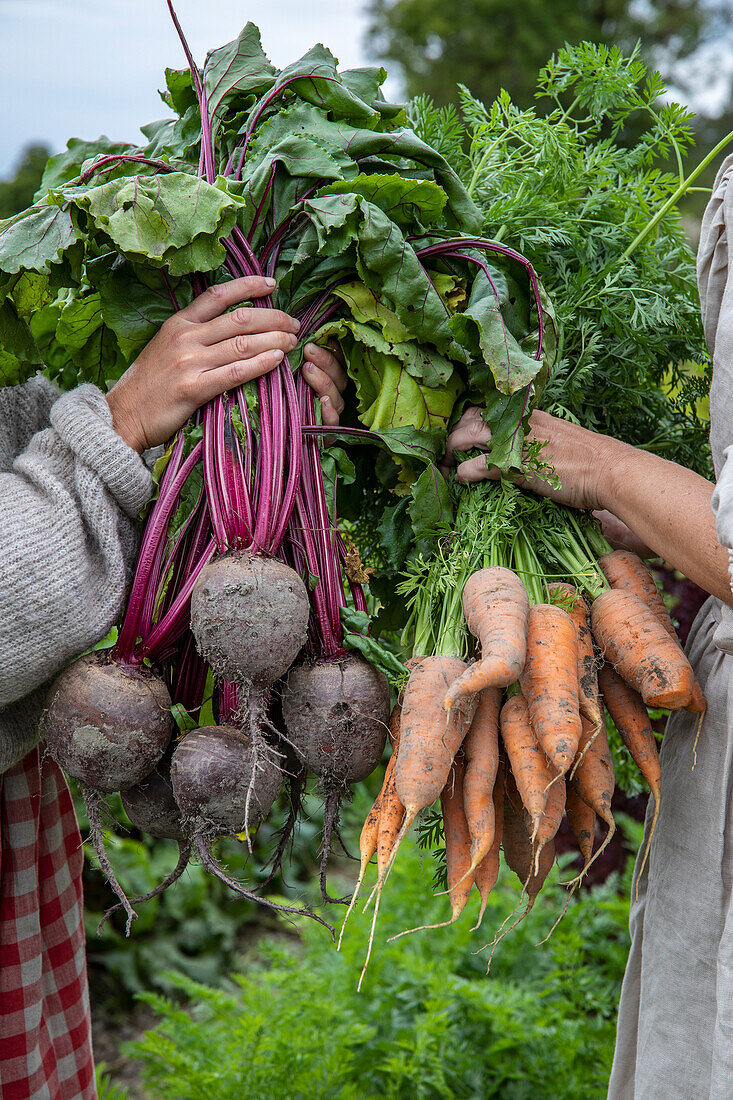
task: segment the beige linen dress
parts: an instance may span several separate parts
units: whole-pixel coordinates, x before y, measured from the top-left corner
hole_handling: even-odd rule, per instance
[[[616,1050],[609,1088],[609,1100],[733,1100],[733,610],[711,597],[699,612],[686,648],[709,705],[697,747],[697,765],[692,769],[697,718],[683,711],[670,716],[662,748],[662,806],[647,870],[639,885],[639,901],[632,900],[630,923],[632,946],[621,993]],[[717,482],[713,502],[720,544],[733,548],[733,156],[720,169],[703,221],[698,256],[698,277],[706,338],[715,367],[710,397],[711,445]]]

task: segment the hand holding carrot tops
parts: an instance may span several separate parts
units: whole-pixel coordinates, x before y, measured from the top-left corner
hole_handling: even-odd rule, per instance
[[[726,604],[733,607],[733,595],[728,574],[728,554],[718,541],[711,504],[714,484],[682,466],[608,436],[596,433],[536,409],[531,415],[529,438],[547,442],[542,456],[553,466],[561,485],[559,490],[535,478],[517,482],[521,487],[571,507],[593,511],[602,522],[604,535],[614,545],[663,558],[685,575]],[[479,408],[469,406],[448,438],[442,467],[445,473],[455,465],[455,453],[461,451],[486,451],[492,436]],[[499,479],[498,470],[488,468],[483,454],[460,463],[455,473],[459,483],[470,484]]]

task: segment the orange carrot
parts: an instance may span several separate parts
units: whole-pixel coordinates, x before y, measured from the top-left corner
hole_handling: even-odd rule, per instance
[[[410,677],[403,695],[400,723],[400,742],[394,774],[395,796],[404,812],[403,820],[388,860],[379,874],[374,893],[380,891],[403,839],[418,812],[438,799],[447,781],[453,760],[469,729],[478,703],[477,695],[464,698],[447,716],[442,705],[447,688],[466,668],[464,661],[449,657],[426,657],[413,661]]]
[[[560,827],[566,804],[566,783],[561,776],[557,781],[552,783],[548,791],[546,805],[532,838],[535,852],[534,867],[534,873],[538,874],[544,849],[547,844],[553,841]]]
[[[418,811],[437,800],[446,784],[452,762],[468,731],[478,704],[478,697],[473,694],[460,699],[447,715],[442,705],[447,690],[466,668],[464,661],[449,657],[426,657],[413,670],[404,693],[401,722],[400,749],[395,770],[396,791],[406,811],[404,834]]]
[[[532,731],[527,703],[523,696],[518,694],[507,700],[501,710],[501,735],[516,786],[523,806],[529,814],[532,822],[531,835],[535,836],[544,812],[548,797],[548,790],[558,773],[550,765],[543,749]]]
[[[596,815],[594,810],[586,804],[578,794],[571,783],[567,786],[566,797],[566,813],[571,830],[577,842],[584,861],[583,872],[587,869],[592,857],[594,844]]]
[[[501,939],[526,917],[532,908],[539,892],[555,860],[555,849],[552,841],[545,845],[536,874],[534,870],[534,856],[529,831],[531,820],[522,805],[517,788],[508,768],[505,777],[505,786],[503,808],[503,830],[502,845],[506,862],[522,883],[522,896],[527,895],[527,903],[522,913],[504,930],[513,913],[507,918],[494,937],[487,966],[487,973],[490,968],[494,953]]]
[[[681,646],[675,627],[653,575],[643,561],[634,552],[618,550],[606,555],[598,561],[612,588],[625,590],[633,593],[643,600],[665,628],[669,635]],[[706,712],[707,704],[700,685],[695,678],[692,698],[685,708],[688,712],[702,714]]]
[[[381,811],[377,850],[378,873],[377,882],[367,903],[376,895],[375,906],[366,958],[358,986],[360,990],[368,966],[382,891],[387,877],[403,839],[419,810],[432,804],[441,794],[446,784],[454,758],[471,724],[478,700],[475,694],[462,699],[447,716],[442,704],[448,687],[466,668],[465,663],[457,658],[443,657],[426,657],[413,661],[409,680],[403,695],[400,723],[399,749],[393,775],[394,793],[388,802],[386,791]]]
[[[641,697],[620,678],[609,666],[605,664],[600,674],[600,683],[607,708],[623,742],[648,784],[654,798],[654,813],[644,854],[637,875],[637,887],[646,863],[659,815],[661,803],[661,772],[656,739],[651,727],[647,710]]]
[[[441,795],[441,804],[444,826],[446,853],[446,870],[452,916],[448,923],[453,923],[464,909],[473,885],[473,877],[470,873],[472,864],[471,853],[472,841],[464,808],[464,778],[466,767],[463,753],[459,751],[456,755],[451,775]]]
[[[489,895],[498,878],[500,862],[499,854],[502,841],[503,827],[504,773],[504,763],[500,760],[497,773],[492,799],[495,824],[493,841],[490,849],[475,869],[475,884],[479,893],[481,901],[478,917],[472,931],[476,930],[480,925],[484,915]]]
[[[399,737],[401,706],[399,702],[393,708],[389,724],[389,735],[393,750],[386,768],[382,786],[366,818],[360,834],[360,871],[354,891],[341,928],[337,949],[340,950],[346,924],[360,892],[368,865],[377,850],[378,844],[380,814],[386,793],[394,790],[393,772],[396,762]]]
[[[495,815],[492,795],[496,782],[498,763],[498,740],[499,712],[501,704],[501,688],[488,688],[480,693],[477,708],[470,728],[463,742],[463,754],[465,758],[465,774],[463,778],[463,794],[465,814],[471,838],[471,870],[475,871],[492,846],[495,829]]]
[[[537,604],[530,608],[527,641],[527,661],[520,680],[529,711],[532,729],[549,760],[560,774],[564,775],[572,764],[578,745],[581,731],[578,696],[578,648],[576,627],[569,615],[557,605]]]
[[[516,784],[508,768],[505,774],[503,837],[502,844],[507,865],[514,871],[528,896],[529,903],[524,915],[530,910],[554,862],[554,844],[547,845],[537,873],[534,869],[534,856],[529,829],[531,821],[522,804]]]
[[[601,557],[598,563],[612,588],[630,592],[642,599],[663,625],[672,638],[678,639],[676,630],[661,593],[651,572],[639,556],[629,550],[616,550]]]
[[[563,608],[568,612],[576,627],[578,642],[578,667],[579,713],[589,719],[596,727],[600,727],[601,718],[595,654],[588,606],[580,593],[571,585],[563,583],[554,583],[549,585],[550,596],[564,597]]]
[[[479,640],[481,647],[481,659],[469,667],[445,696],[445,709],[450,711],[458,699],[489,687],[504,687],[516,681],[525,663],[528,608],[528,596],[522,581],[512,571],[502,567],[489,567],[478,571],[470,576],[463,591],[463,608],[469,630]]]
[[[593,632],[608,661],[630,686],[639,692],[647,705],[672,709],[684,708],[691,701],[694,687],[694,674],[688,660],[678,644],[640,598],[629,592],[617,589],[612,589],[601,594],[594,600],[591,610],[591,619]]]
[[[383,888],[392,853],[395,848],[397,838],[400,834],[406,813],[396,791],[395,771],[399,753],[393,753],[389,763],[396,765],[391,770],[388,765],[389,776],[385,775],[385,781],[382,791],[378,822],[376,850],[377,858],[377,882],[367,902],[367,906],[376,893],[376,898],[365,960],[356,991],[360,991],[369,963]]]
[[[451,911],[450,919],[439,923],[419,926],[402,932],[390,938],[390,942],[417,931],[444,927],[455,922],[463,911],[471,891],[474,879],[471,869],[471,839],[464,809],[464,798],[463,781],[466,767],[463,753],[458,750],[446,784],[441,794],[441,805],[444,829],[446,860],[446,871]]]
[[[571,781],[572,786],[577,794],[609,827],[606,837],[596,853],[575,881],[583,877],[591,863],[600,856],[610,842],[615,832],[615,823],[611,808],[611,803],[615,785],[615,776],[604,723],[592,742],[593,728],[587,720],[583,718],[583,730],[578,752],[583,753],[583,758]]]

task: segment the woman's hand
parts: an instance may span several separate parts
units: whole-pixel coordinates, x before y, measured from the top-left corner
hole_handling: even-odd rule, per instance
[[[545,441],[540,457],[554,468],[561,487],[557,489],[537,478],[517,479],[517,484],[564,504],[583,509],[603,509],[603,481],[608,474],[614,446],[627,446],[535,409],[531,415],[528,439]],[[447,440],[443,468],[445,473],[454,463],[455,451],[487,450],[492,436],[479,407],[468,407]],[[485,455],[478,455],[459,464],[455,474],[460,482],[466,484],[487,479],[499,479],[498,469],[487,467]]]
[[[607,474],[611,457],[607,445],[617,442],[540,411],[534,411],[530,418],[530,438],[548,441],[542,452],[543,459],[553,465],[561,485],[558,490],[539,479],[518,479],[517,484],[562,503],[575,507],[593,510],[607,540],[616,549],[631,549],[641,557],[650,557],[653,553],[631,529],[602,505],[602,478]],[[482,409],[469,406],[447,440],[442,469],[446,473],[453,464],[455,451],[487,450],[492,434],[482,417]],[[466,484],[486,479],[498,479],[500,473],[495,467],[489,468],[483,455],[463,461],[457,468],[456,475],[459,481]]]
[[[107,396],[116,430],[129,445],[139,452],[167,441],[197,409],[219,394],[273,369],[296,344],[299,322],[281,311],[238,305],[243,301],[272,294],[275,282],[258,277],[247,277],[212,286],[187,306],[168,319]],[[231,312],[225,312],[233,305],[239,306]]]
[[[591,510],[598,515],[609,542],[664,559],[728,605],[733,606],[728,568],[728,552],[718,542],[711,502],[714,486],[697,474],[659,456],[607,436],[595,433],[536,410],[530,417],[530,438],[548,442],[541,455],[554,468],[562,488],[554,489],[545,482],[532,478],[517,482],[524,487],[569,506]],[[444,464],[445,473],[455,463],[455,451],[486,450],[491,436],[478,408],[468,408],[448,439]],[[468,483],[499,476],[497,469],[488,469],[484,454],[459,464],[456,474],[460,482]]]
[[[309,342],[305,347],[305,359],[303,365],[304,378],[320,399],[322,420],[324,426],[335,427],[339,424],[339,418],[344,406],[343,394],[348,381],[343,354],[336,343],[329,349]]]
[[[168,440],[197,409],[221,393],[272,370],[296,345],[300,322],[279,310],[238,305],[243,301],[272,294],[275,282],[261,277],[248,277],[213,286],[166,321],[107,396],[116,432],[139,453]],[[343,403],[340,395],[347,379],[341,363],[334,353],[308,345],[315,368],[304,375],[322,401],[324,423],[336,425]]]

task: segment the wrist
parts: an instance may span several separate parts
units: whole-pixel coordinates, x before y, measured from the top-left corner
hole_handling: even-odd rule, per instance
[[[639,453],[636,448],[614,438],[605,436],[596,436],[598,441],[594,466],[595,476],[595,483],[591,494],[593,510],[605,510],[616,515],[623,501],[630,482],[630,462],[637,458]]]
[[[126,407],[123,395],[120,391],[118,383],[105,397],[111,413],[113,428],[126,444],[141,455],[148,445],[135,417],[130,414]]]

